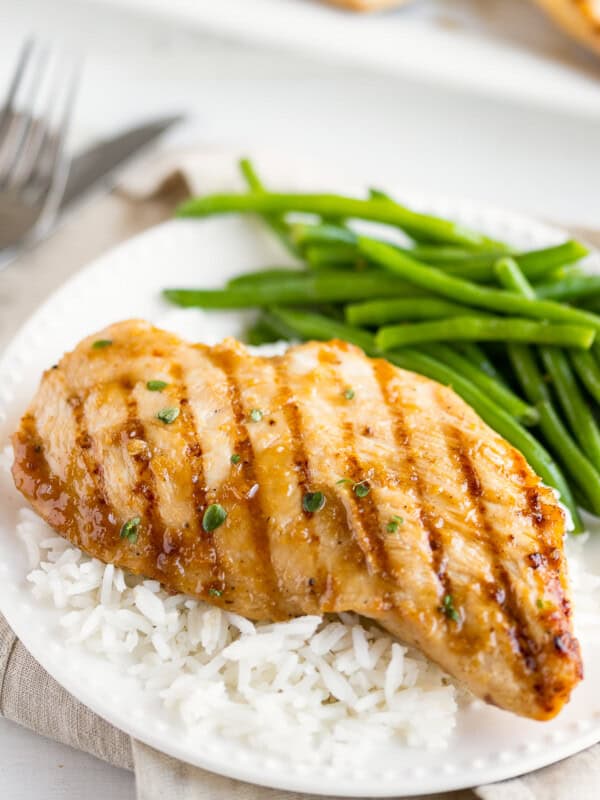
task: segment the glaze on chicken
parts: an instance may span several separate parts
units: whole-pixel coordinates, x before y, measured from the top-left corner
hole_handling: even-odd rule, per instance
[[[90,555],[159,581],[172,592],[184,592],[256,620],[283,620],[297,615],[352,611],[373,619],[404,641],[415,645],[484,700],[527,717],[546,720],[559,712],[582,673],[578,642],[573,636],[563,544],[564,515],[552,491],[543,486],[521,454],[489,428],[451,389],[380,360],[369,359],[358,348],[341,341],[305,343],[278,357],[253,356],[234,339],[213,347],[188,343],[141,320],[118,323],[87,339],[44,374],[39,390],[13,438],[15,483],[39,514],[57,531]]]

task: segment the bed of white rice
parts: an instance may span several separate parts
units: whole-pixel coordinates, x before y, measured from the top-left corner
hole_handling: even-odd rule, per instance
[[[455,726],[460,705],[469,698],[444,672],[416,651],[397,642],[374,624],[349,613],[333,618],[306,616],[286,623],[259,624],[183,595],[168,595],[156,581],[144,580],[87,556],[54,533],[29,507],[19,510],[16,534],[26,548],[30,569],[27,579],[35,598],[60,610],[61,632],[69,646],[85,648],[116,662],[160,698],[168,714],[176,715],[186,726],[246,741],[266,752],[286,754],[292,740],[296,751],[306,759],[323,762],[335,759],[337,750],[356,744],[358,750],[391,740],[412,747],[445,747]],[[583,568],[584,536],[569,544],[571,568],[576,597],[577,625],[580,635],[600,631],[600,576]],[[0,477],[9,482],[10,450],[0,454]]]

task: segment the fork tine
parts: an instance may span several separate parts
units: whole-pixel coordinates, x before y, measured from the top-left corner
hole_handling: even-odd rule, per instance
[[[5,185],[9,183],[34,120],[34,110],[36,97],[38,96],[43,77],[43,71],[47,61],[48,53],[46,47],[38,47],[35,42],[29,41],[25,47],[19,60],[16,73],[9,90],[8,100],[4,108],[5,118],[4,134],[0,154],[0,185]],[[16,101],[19,95],[23,95],[22,109],[18,110]]]
[[[53,170],[52,164],[61,154],[52,155],[52,147],[58,143],[62,144],[66,136],[76,90],[77,76],[76,66],[74,62],[67,66],[67,78],[64,77],[64,58],[54,64],[54,68],[51,72],[49,85],[43,111],[36,119],[32,119],[16,165],[14,169],[14,182],[22,186],[34,180],[37,171],[38,180],[41,174],[51,174]],[[57,107],[59,111],[58,120],[54,123],[52,117]]]
[[[44,127],[38,154],[26,184],[26,191],[38,193],[38,196],[46,196],[46,202],[43,216],[46,220],[53,216],[60,203],[68,174],[69,160],[65,154],[65,147],[76,96],[77,89],[81,71],[73,60],[69,69],[62,97],[62,106],[57,114],[58,118],[55,125],[51,127],[50,123]]]
[[[17,63],[4,103],[0,112],[0,132],[2,129],[7,119],[10,115],[13,109],[14,101],[16,96],[34,46],[33,39],[27,39],[24,43],[20,51]]]
[[[69,163],[65,146],[74,104],[80,69],[72,57],[67,58],[31,40],[23,46],[4,101],[0,101],[0,212],[4,215],[0,222],[0,249],[14,246],[43,232],[46,225],[54,219],[64,192]]]

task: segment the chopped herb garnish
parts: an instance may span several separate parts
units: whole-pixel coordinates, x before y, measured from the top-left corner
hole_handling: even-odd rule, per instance
[[[211,532],[218,528],[227,519],[227,511],[219,504],[210,504],[207,508],[203,516],[202,525],[203,529],[207,532]]]
[[[354,484],[353,489],[354,492],[357,497],[362,498],[366,497],[370,492],[370,486],[364,481]]]
[[[241,459],[241,455],[235,453],[231,456],[230,460],[232,464],[236,465],[240,463]]]
[[[107,347],[113,344],[113,341],[108,339],[101,339],[93,342],[92,347],[94,349],[102,349]]]
[[[542,598],[538,598],[536,602],[537,607],[538,609],[542,609],[545,607],[545,603],[543,599]]]
[[[454,603],[452,595],[448,594],[443,598],[441,611],[449,618],[456,622],[460,622],[460,615],[456,609]]]
[[[250,418],[252,422],[258,422],[262,420],[263,416],[263,412],[259,409],[252,409],[250,413]]]
[[[352,388],[348,388],[344,391],[343,395],[346,400],[352,400],[355,396],[355,392]]]
[[[208,594],[213,597],[221,597],[223,593],[221,590],[211,588],[208,590]]]
[[[394,515],[386,527],[387,532],[392,533],[396,532],[399,526],[399,525],[403,524],[404,520],[401,516]]]
[[[155,392],[160,392],[168,386],[167,382],[160,380],[151,380],[146,383],[147,390]]]
[[[120,538],[122,539],[126,538],[132,543],[137,542],[141,518],[137,516],[123,523],[120,532]]]
[[[180,412],[179,408],[175,407],[168,407],[164,408],[157,412],[156,417],[161,421],[166,424],[170,424],[174,422],[178,417]]]
[[[309,513],[314,513],[322,510],[325,505],[326,501],[325,495],[321,492],[308,492],[304,494],[302,504],[305,511]]]
[[[356,496],[360,498],[366,497],[370,493],[371,489],[369,485],[366,480],[361,481],[357,482],[353,482],[350,478],[340,478],[335,485],[352,484],[352,488]]]

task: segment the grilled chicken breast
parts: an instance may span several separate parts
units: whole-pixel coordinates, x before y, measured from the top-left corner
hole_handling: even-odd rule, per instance
[[[174,592],[185,592],[256,620],[281,620],[302,614],[353,611],[374,619],[404,641],[415,645],[486,701],[528,717],[547,720],[558,712],[583,674],[577,640],[573,637],[563,545],[564,517],[552,491],[542,485],[520,453],[487,426],[451,389],[363,354],[359,349],[340,341],[302,344],[273,359],[254,356],[233,339],[213,347],[185,342],[140,320],[119,323],[84,341],[43,376],[40,387],[14,438],[14,479],[19,490],[54,529],[92,556],[155,579]]]

